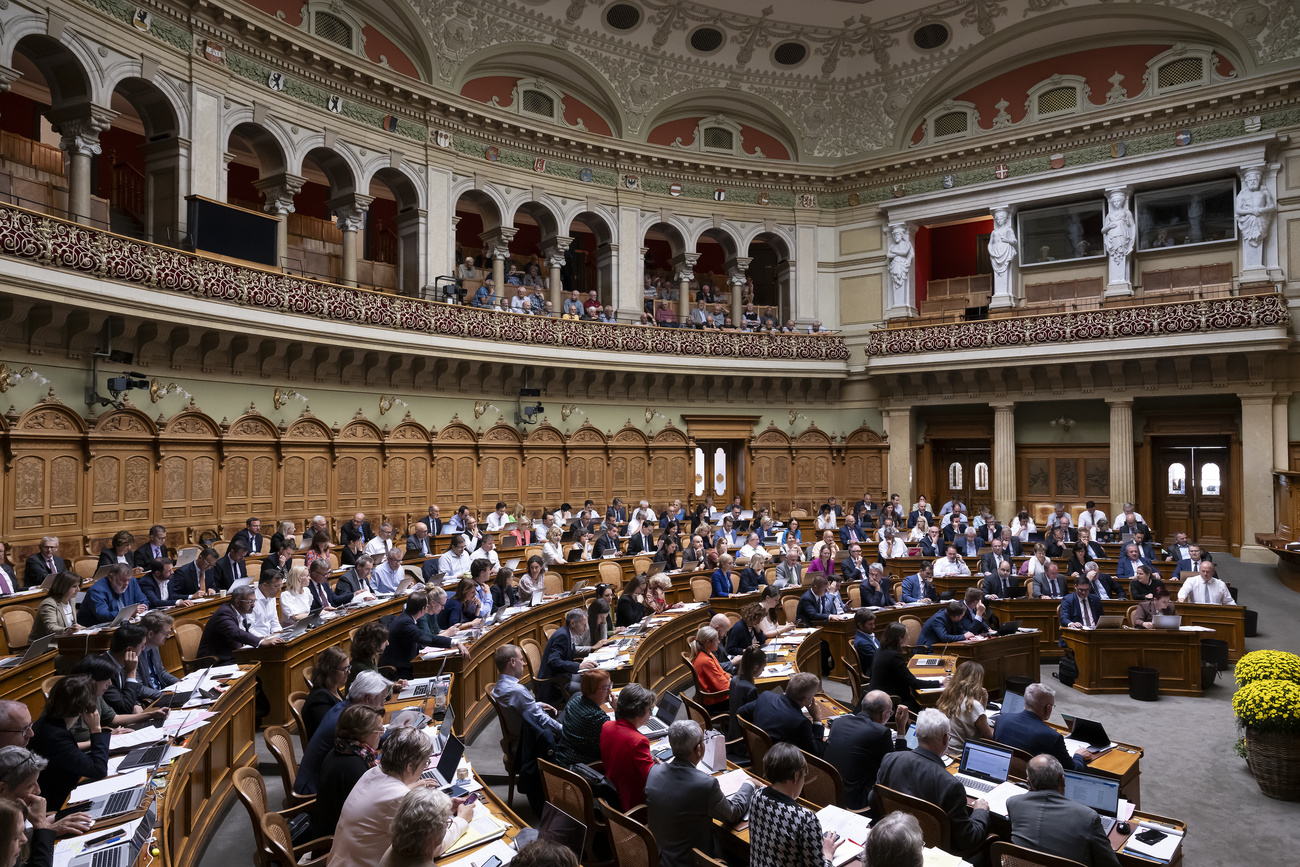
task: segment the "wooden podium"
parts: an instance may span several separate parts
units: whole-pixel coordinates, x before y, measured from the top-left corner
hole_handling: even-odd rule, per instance
[[[1068,648],[1074,652],[1080,672],[1073,688],[1087,694],[1117,694],[1128,692],[1128,668],[1135,666],[1155,669],[1160,672],[1159,687],[1161,693],[1169,695],[1201,696],[1201,640],[1216,637],[1213,631],[1152,630],[1130,628],[1085,630],[1064,628],[1061,632]]]

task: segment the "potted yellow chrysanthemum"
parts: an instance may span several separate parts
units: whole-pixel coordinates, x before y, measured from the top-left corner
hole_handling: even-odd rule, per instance
[[[1300,800],[1300,656],[1280,651],[1267,650],[1248,653],[1239,660],[1235,673],[1240,688],[1233,697],[1233,710],[1244,733],[1244,746],[1247,764],[1265,796],[1283,800]]]

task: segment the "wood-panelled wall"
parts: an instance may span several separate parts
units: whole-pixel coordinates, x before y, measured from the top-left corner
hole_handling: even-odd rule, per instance
[[[278,520],[293,520],[301,531],[316,513],[344,521],[358,510],[392,521],[400,533],[436,502],[447,519],[462,503],[485,515],[499,501],[524,503],[531,515],[568,501],[577,509],[589,497],[603,510],[615,495],[633,503],[643,497],[661,509],[677,497],[689,504],[694,487],[694,442],[672,423],[650,436],[630,424],[606,434],[587,423],[567,434],[546,423],[523,434],[503,422],[477,432],[456,418],[438,430],[426,428],[408,416],[389,429],[360,415],[333,428],[308,413],[289,424],[277,425],[252,409],[232,422],[214,420],[193,405],[168,419],[152,419],[133,407],[86,420],[51,396],[25,413],[1,417],[0,531],[14,563],[34,552],[42,535],[57,535],[65,558],[94,554],[119,529],[131,530],[142,544],[150,524],[165,524],[172,546],[193,541],[210,529],[229,539],[251,515],[259,517],[268,536]],[[772,427],[747,442],[753,462],[753,501],[785,512],[793,505],[811,508],[833,493],[846,499],[882,490],[885,440],[865,426],[847,437],[833,438],[812,427],[793,439]]]
[[[1020,444],[1016,446],[1017,476],[1017,502],[1027,509],[1036,522],[1042,522],[1052,511],[1056,502],[1064,503],[1072,517],[1076,517],[1089,499],[1112,520],[1116,510],[1111,508],[1109,472],[1109,444]],[[997,516],[1006,522],[1015,516]]]

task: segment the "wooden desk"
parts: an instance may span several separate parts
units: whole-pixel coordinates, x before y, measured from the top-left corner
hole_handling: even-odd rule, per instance
[[[836,664],[830,676],[831,679],[846,683],[848,679],[843,667],[842,659],[846,656],[856,661],[857,656],[852,644],[856,629],[854,619],[841,621],[832,621],[822,625],[823,639],[828,642],[832,656]],[[911,616],[920,619],[923,623],[943,606],[938,603],[898,608],[884,608],[876,610],[876,625],[875,634],[877,639],[881,639],[887,626],[905,616]],[[871,671],[861,672],[864,681],[869,682],[871,677]]]
[[[1001,694],[1007,678],[1012,676],[1027,677],[1037,683],[1040,672],[1039,639],[1036,633],[1017,633],[1017,634],[974,641],[936,645],[932,648],[937,652],[958,657],[958,662],[973,661],[983,666],[985,673],[984,684],[990,695]]]
[[[1061,630],[1059,619],[1060,599],[1022,598],[1024,597],[986,602],[986,608],[997,616],[1002,623],[1020,619],[1022,627],[1038,629],[1039,656],[1054,659],[1063,656],[1064,652],[1058,643]]]
[[[307,689],[302,674],[311,668],[317,655],[327,647],[338,646],[347,651],[350,646],[349,631],[390,614],[399,613],[405,601],[405,597],[397,597],[379,604],[347,612],[289,642],[252,648],[242,648],[235,653],[240,664],[260,663],[262,684],[271,708],[264,722],[268,725],[285,725],[289,721],[287,699],[290,692]]]
[[[661,695],[666,691],[675,691],[692,682],[692,675],[681,658],[682,653],[688,653],[689,642],[700,628],[707,624],[712,615],[707,606],[674,616],[668,622],[658,626],[638,642],[632,654],[632,664],[627,674],[628,682],[636,682]]]
[[[1128,667],[1135,666],[1154,668],[1160,671],[1159,689],[1165,695],[1202,696],[1200,640],[1217,636],[1214,632],[1187,632],[1175,630],[1118,629],[1080,630],[1067,628],[1061,631],[1068,648],[1074,652],[1080,673],[1074,685],[1075,689],[1086,694],[1117,694],[1128,692]]]
[[[67,659],[70,665],[89,655],[101,653],[109,648],[113,630],[104,629],[91,634],[60,636],[57,642],[59,654]],[[206,597],[191,605],[157,609],[173,617],[174,627],[184,623],[194,623],[201,627],[205,626],[209,617],[222,603],[229,601],[229,597]],[[160,649],[163,665],[172,673],[178,673],[183,667],[179,644],[174,635]]]
[[[8,668],[0,669],[0,698],[23,702],[29,707],[33,721],[39,716],[44,707],[45,697],[40,686],[44,680],[55,674],[55,660],[58,655],[53,649],[36,659]]]
[[[191,751],[180,756],[170,767],[158,808],[162,861],[164,867],[196,867],[201,861],[210,840],[224,818],[228,802],[233,795],[233,773],[236,768],[255,765],[255,691],[258,669],[254,664],[208,709],[216,713],[204,726],[189,735],[186,744]]]
[[[1236,605],[1218,605],[1176,602],[1176,611],[1182,618],[1182,624],[1206,627],[1215,630],[1214,635],[1202,634],[1200,638],[1212,638],[1227,641],[1229,661],[1234,663],[1245,654],[1245,607]],[[1127,600],[1113,600],[1103,602],[1104,613],[1124,615],[1130,607],[1137,603]]]
[[[792,662],[796,673],[808,672],[820,676],[821,668],[821,657],[820,646],[825,637],[824,628],[819,627],[802,636],[802,641],[794,647],[793,653],[787,653],[779,663]],[[791,676],[774,676],[772,677],[760,677],[754,682],[757,689],[762,691],[785,685]]]

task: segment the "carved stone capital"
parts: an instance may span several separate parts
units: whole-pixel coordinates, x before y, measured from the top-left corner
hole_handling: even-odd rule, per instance
[[[491,231],[483,233],[479,236],[483,244],[485,252],[490,258],[504,260],[509,257],[509,243],[517,233],[517,229],[513,227],[500,227]]]
[[[254,188],[263,195],[265,202],[263,210],[271,214],[286,215],[294,212],[294,197],[299,193],[306,182],[306,178],[285,172],[259,179],[253,183]]]
[[[83,104],[75,107],[51,111],[47,115],[54,131],[61,135],[60,147],[71,156],[89,156],[101,154],[99,139],[100,133],[111,126],[113,119],[119,116],[117,112],[92,104]]]
[[[327,202],[327,207],[334,218],[339,229],[344,232],[359,232],[364,224],[365,215],[373,201],[373,197],[356,193],[339,196]]]

